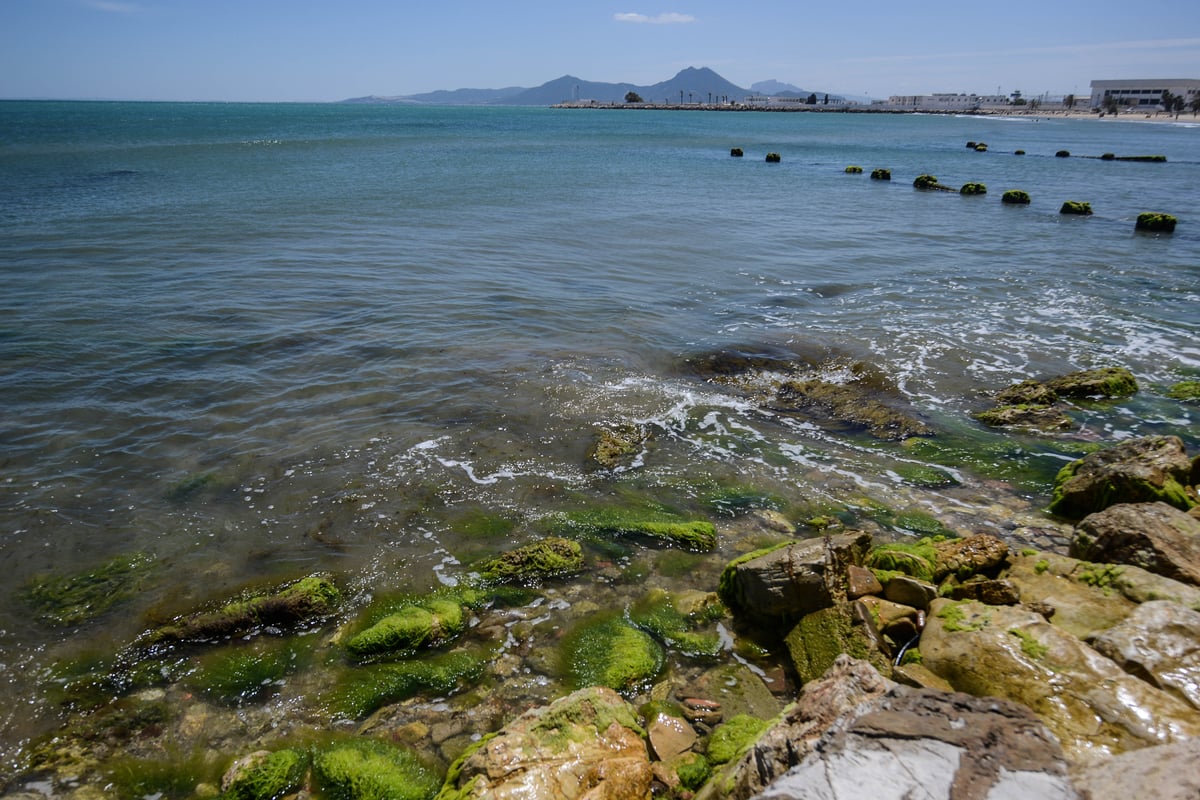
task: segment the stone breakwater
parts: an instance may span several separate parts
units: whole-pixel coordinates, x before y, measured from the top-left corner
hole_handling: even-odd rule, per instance
[[[477,561],[453,583],[430,593],[372,597],[342,577],[320,574],[239,594],[157,623],[120,651],[57,666],[51,679],[67,722],[29,748],[4,785],[7,797],[339,797],[354,798],[593,797],[842,797],[847,790],[954,798],[1013,796],[1113,798],[1136,794],[1194,798],[1190,768],[1200,751],[1200,458],[1171,435],[1092,446],[1055,478],[1050,518],[1039,509],[1015,510],[1009,537],[934,526],[920,537],[830,511],[795,520],[740,487],[722,500],[741,512],[716,524],[637,508],[585,510],[549,521],[543,534]],[[790,374],[786,363],[722,353],[695,358],[690,367],[760,403],[830,425],[854,425],[879,443],[939,438],[878,376],[862,369],[867,394]],[[31,586],[31,602],[76,624],[89,609],[137,584],[146,560],[132,557],[93,573]],[[1009,387],[994,402],[1061,410],[1067,398],[1126,397],[1138,387],[1122,370],[1097,370]],[[633,423],[602,428],[588,456],[602,475],[642,458],[650,430]],[[653,552],[656,572],[642,572],[628,553]],[[1036,427],[1042,415],[994,423]],[[711,565],[713,552],[739,553]]]

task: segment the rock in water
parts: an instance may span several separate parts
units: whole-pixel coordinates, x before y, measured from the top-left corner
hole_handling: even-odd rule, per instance
[[[1056,477],[1053,499],[1049,506],[1051,513],[1076,520],[1116,504],[1162,501],[1185,511],[1196,505],[1185,489],[1191,478],[1192,466],[1181,439],[1173,436],[1157,436],[1125,441],[1113,447],[1095,452],[1064,467]]]

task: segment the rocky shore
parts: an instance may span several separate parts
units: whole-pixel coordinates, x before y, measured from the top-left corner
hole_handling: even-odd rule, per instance
[[[796,519],[742,486],[721,495],[730,515],[711,521],[640,507],[589,509],[556,517],[521,543],[478,559],[451,584],[432,592],[381,597],[353,589],[343,576],[315,574],[277,586],[259,587],[157,623],[117,652],[61,664],[50,681],[65,713],[65,725],[31,745],[1,787],[9,798],[395,798],[834,798],[848,795],[945,798],[1195,798],[1200,789],[1194,768],[1200,745],[1200,461],[1173,435],[1086,446],[1055,478],[1049,509],[1013,507],[1005,536],[927,518],[910,518],[902,530],[832,508]],[[846,368],[852,379],[829,384],[771,356],[719,353],[696,357],[687,365],[704,379],[740,389],[750,401],[835,429],[853,428],[889,447],[930,448],[940,437],[885,378],[861,364]],[[980,419],[1005,428],[1056,431],[1064,403],[1126,398],[1139,389],[1128,371],[1108,368],[1018,384],[993,397]],[[41,612],[77,624],[89,610],[136,587],[145,560],[134,556],[87,575],[42,582],[28,591]],[[601,474],[639,462],[652,431],[630,424],[601,426],[587,457]],[[954,477],[928,469],[920,479],[935,486]],[[653,553],[652,568],[631,554]]]

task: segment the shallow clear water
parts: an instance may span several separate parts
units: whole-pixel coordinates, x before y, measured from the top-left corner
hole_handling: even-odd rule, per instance
[[[287,105],[0,103],[0,545],[6,576],[0,595],[0,714],[6,751],[42,712],[37,672],[63,653],[130,639],[151,611],[178,610],[246,584],[324,569],[359,587],[421,588],[450,577],[478,552],[454,526],[469,509],[505,514],[517,522],[510,546],[542,515],[631,487],[700,514],[708,487],[731,483],[757,486],[795,502],[851,503],[856,496],[937,513],[984,504],[991,493],[1044,499],[1049,483],[991,484],[962,464],[960,494],[905,491],[890,472],[908,452],[770,411],[687,370],[687,357],[728,347],[786,350],[823,365],[844,358],[875,364],[938,430],[986,436],[969,417],[984,395],[1018,380],[1119,363],[1132,369],[1143,388],[1132,402],[1074,411],[1082,436],[1103,440],[1163,431],[1200,445],[1195,408],[1165,399],[1165,386],[1200,373],[1200,125],[915,116]],[[151,554],[156,576],[141,597],[67,635],[33,617],[19,590],[34,574],[84,571],[116,554]],[[638,465],[615,476],[586,470],[583,456],[599,424],[646,423],[655,437]],[[913,177],[932,172],[945,184],[987,183],[983,198],[912,190]],[[1172,236],[1133,233],[1141,211],[1169,211],[1181,220]],[[1166,154],[1168,164],[1108,162],[1078,156]],[[848,164],[892,169],[890,184],[843,172]],[[1011,187],[1031,193],[1031,207],[1002,207],[998,196]],[[1092,218],[1059,216],[1066,199],[1092,202]],[[1068,456],[1045,449],[1039,474],[1048,474]],[[966,140],[987,141],[987,154],[965,149]]]

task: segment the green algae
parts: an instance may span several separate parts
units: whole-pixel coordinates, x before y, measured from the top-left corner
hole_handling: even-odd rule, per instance
[[[914,188],[921,189],[930,189],[937,188],[938,184],[938,180],[937,177],[930,174],[922,174],[917,177],[913,183]]]
[[[1144,231],[1169,233],[1174,231],[1177,223],[1177,218],[1170,214],[1150,212],[1145,212],[1138,215],[1135,224],[1135,230]]]
[[[626,622],[619,615],[603,614],[581,621],[563,640],[561,654],[565,673],[576,687],[606,686],[620,692],[636,692],[643,688],[659,674],[665,662],[664,650],[650,635]]]
[[[206,784],[212,786],[219,784],[221,774],[220,765],[212,760],[205,748],[197,748],[187,753],[169,745],[163,758],[120,756],[108,762],[104,768],[112,795],[121,800],[145,800],[152,797],[161,800],[183,800],[197,796],[197,787]]]
[[[1022,190],[1009,190],[1004,192],[1001,199],[1002,203],[1013,205],[1027,205],[1031,202],[1029,194]]]
[[[898,466],[894,470],[905,484],[912,486],[931,489],[948,487],[958,485],[959,481],[949,473],[942,469],[925,464],[905,463]]]
[[[214,486],[216,482],[216,475],[210,471],[186,476],[173,484],[165,491],[165,498],[172,503],[185,503],[202,492]]]
[[[717,516],[735,518],[743,516],[756,510],[782,510],[787,504],[780,496],[749,487],[733,486],[719,489],[708,494],[703,499],[705,505]]]
[[[625,511],[618,509],[597,508],[584,511],[569,512],[563,516],[566,527],[586,536],[616,536],[643,539],[696,552],[706,552],[715,549],[717,540],[715,526],[710,522],[702,520],[683,520],[676,517],[661,514],[652,516],[634,511]]]
[[[979,195],[983,195],[987,193],[986,184],[971,182],[963,185],[959,190],[960,194],[966,196]]]
[[[429,800],[436,795],[442,784],[441,776],[412,751],[393,745],[366,739],[348,739],[316,754],[313,760],[313,769],[324,796],[330,800]]]
[[[308,753],[291,748],[273,752],[249,766],[236,777],[223,794],[223,800],[279,800],[302,789],[311,762]]]
[[[1118,398],[1130,396],[1138,392],[1138,384],[1136,378],[1126,367],[1106,367],[1074,372],[1045,381],[1044,385],[1060,396],[1084,399],[1091,398]]]
[[[747,748],[754,743],[769,724],[769,722],[746,714],[740,714],[718,726],[710,736],[707,746],[707,759],[713,764],[725,764],[735,759]]]
[[[850,165],[845,168],[844,172],[848,174],[859,174],[863,173],[863,167],[856,165]]]
[[[1200,403],[1200,380],[1186,380],[1173,384],[1166,392],[1166,396],[1172,399],[1194,403]]]
[[[334,612],[342,594],[327,576],[314,575],[264,593],[248,595],[228,603],[213,611],[200,611],[183,617],[152,632],[148,638],[151,643],[165,642],[210,641],[248,633],[265,626],[291,626],[326,618]]]
[[[476,681],[482,676],[489,654],[478,651],[455,651],[419,659],[355,668],[344,673],[324,695],[324,705],[335,713],[357,718],[385,705],[397,702],[419,694],[449,694]]]
[[[457,638],[465,629],[467,620],[464,607],[454,599],[433,597],[421,603],[405,606],[379,620],[347,641],[346,649],[357,658],[363,659],[376,657],[387,654],[411,654],[421,649],[443,646]]]
[[[536,585],[542,581],[574,574],[582,570],[584,561],[581,545],[575,541],[560,537],[549,537],[507,552],[483,562],[476,567],[484,581],[498,583],[514,583],[524,585]]]
[[[885,677],[890,675],[890,660],[876,646],[862,624],[857,624],[849,604],[840,604],[805,615],[784,639],[797,675],[802,684],[818,679],[833,665],[839,655],[844,653],[868,661]]]
[[[144,587],[152,566],[152,559],[143,553],[114,557],[87,571],[70,575],[43,575],[34,577],[24,587],[21,594],[34,609],[39,619],[56,626],[75,626],[94,619],[118,604],[134,596]]]
[[[960,603],[951,603],[937,613],[937,617],[942,620],[944,630],[951,633],[956,632],[971,632],[980,630],[990,624],[990,614],[985,612],[979,620],[969,621]]]
[[[286,677],[296,672],[306,664],[316,641],[311,638],[307,640],[262,640],[246,645],[235,645],[201,656],[197,669],[186,679],[187,685],[214,700],[235,705],[241,705],[257,701],[278,688]]]
[[[913,542],[900,542],[878,545],[868,553],[865,565],[870,569],[888,572],[897,572],[930,583],[934,581],[935,568],[937,563],[937,552],[932,538],[923,538]]]
[[[874,180],[891,181],[891,172],[889,169],[879,168],[875,168],[869,177]]]
[[[712,766],[706,757],[697,753],[685,753],[673,766],[682,787],[690,791],[697,791],[706,783],[712,774]]]
[[[1020,642],[1021,649],[1024,654],[1034,660],[1041,660],[1046,654],[1049,648],[1026,631],[1019,629],[1011,629],[1007,632],[1016,637]]]
[[[715,630],[707,631],[697,630],[712,620],[708,611],[713,605],[706,606],[696,615],[685,615],[678,610],[673,597],[664,590],[654,588],[629,609],[629,619],[635,625],[649,633],[665,645],[688,656],[714,658],[719,654],[721,647],[720,637]],[[718,602],[715,607],[717,615],[723,613],[723,608]]]
[[[1094,213],[1089,202],[1068,200],[1064,202],[1060,209],[1060,214],[1067,215],[1074,215],[1089,216]]]

